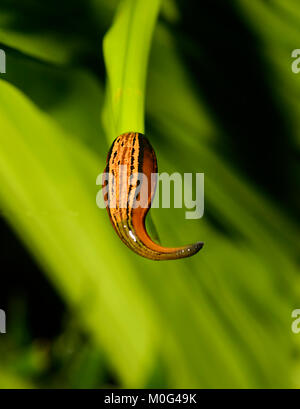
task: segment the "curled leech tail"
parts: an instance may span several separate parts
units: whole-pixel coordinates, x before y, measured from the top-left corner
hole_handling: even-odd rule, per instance
[[[157,162],[155,152],[147,139],[143,134],[137,133],[125,133],[116,138],[112,145],[107,158],[107,163],[103,177],[103,192],[107,210],[112,224],[116,232],[122,241],[133,251],[143,257],[153,260],[171,260],[189,257],[195,254],[203,247],[203,243],[199,242],[191,245],[171,248],[162,246],[152,241],[146,230],[145,223],[146,216],[151,206],[151,202],[154,196],[155,191],[156,181],[152,175],[157,173]]]

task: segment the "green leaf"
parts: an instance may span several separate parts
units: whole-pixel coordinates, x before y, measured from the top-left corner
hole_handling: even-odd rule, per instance
[[[99,164],[104,162],[90,152],[74,138],[64,134],[52,120],[38,110],[15,89],[6,82],[0,81],[0,108],[1,138],[0,169],[2,211],[43,266],[68,303],[73,308],[93,334],[94,338],[103,345],[120,376],[127,385],[136,385],[141,379],[146,367],[150,365],[154,347],[153,338],[155,332],[153,328],[151,302],[147,302],[147,296],[136,278],[130,260],[114,257],[114,243],[116,239],[113,233],[105,210],[98,210],[95,201],[95,176],[99,171]],[[80,172],[83,166],[86,172]],[[122,346],[118,340],[122,338]]]
[[[155,0],[148,2],[141,0],[125,0],[121,4],[113,25],[104,40],[104,54],[108,76],[108,93],[104,119],[107,133],[110,141],[122,133],[129,132],[137,132],[144,133],[144,111],[145,89],[148,59],[152,36],[161,1]]]

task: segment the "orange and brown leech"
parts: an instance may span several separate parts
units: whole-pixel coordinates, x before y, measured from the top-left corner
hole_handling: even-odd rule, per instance
[[[146,230],[145,223],[145,219],[150,207],[155,191],[156,180],[150,176],[157,173],[157,162],[155,153],[147,138],[142,133],[125,133],[116,138],[112,145],[107,158],[107,164],[104,172],[113,176],[113,180],[111,179],[103,181],[103,186],[107,189],[104,198],[107,203],[107,209],[110,219],[115,230],[122,241],[132,250],[139,255],[152,260],[168,260],[184,258],[194,255],[203,247],[203,243],[199,242],[191,245],[181,247],[173,248],[164,247],[152,241]],[[148,189],[146,197],[142,194],[143,186],[139,186],[137,174],[142,174],[146,177],[148,182],[144,187]],[[134,206],[135,201],[141,199],[140,206]],[[131,183],[126,183],[131,176]],[[110,206],[113,199],[115,206]],[[146,203],[141,202],[144,199]]]

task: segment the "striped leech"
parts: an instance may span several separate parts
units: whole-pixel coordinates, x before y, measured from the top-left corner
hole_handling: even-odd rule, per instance
[[[109,216],[112,224],[116,232],[122,241],[132,250],[139,255],[152,260],[171,260],[183,258],[191,256],[197,253],[202,247],[203,243],[199,242],[194,244],[175,248],[164,247],[152,241],[146,230],[145,223],[145,219],[150,207],[155,192],[156,178],[150,175],[157,174],[157,162],[155,153],[147,138],[143,134],[130,132],[131,133],[125,133],[116,138],[111,147],[107,157],[107,162],[102,181],[104,198]]]

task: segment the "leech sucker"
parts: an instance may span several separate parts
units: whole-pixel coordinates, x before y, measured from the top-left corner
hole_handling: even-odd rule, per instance
[[[153,260],[171,260],[189,257],[195,254],[203,247],[203,243],[199,242],[194,244],[175,248],[164,247],[152,241],[146,230],[145,223],[145,219],[150,207],[155,193],[157,169],[157,162],[155,153],[147,138],[143,134],[130,132],[123,134],[116,138],[111,147],[107,159],[107,163],[104,173],[102,187],[107,210],[112,224],[116,232],[122,241],[133,251],[141,256]]]

